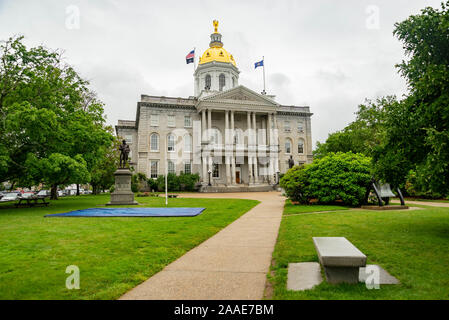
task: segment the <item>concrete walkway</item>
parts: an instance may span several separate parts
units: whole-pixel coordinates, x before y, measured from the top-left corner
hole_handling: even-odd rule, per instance
[[[406,206],[407,204],[414,205],[420,205],[436,207],[449,207],[449,202],[447,203],[443,202],[439,202],[421,201],[410,201],[406,199],[405,202]],[[393,203],[400,203],[400,201],[398,200],[392,200]]]
[[[124,295],[119,299],[184,299],[200,300],[211,299],[223,300],[234,299],[262,299],[264,291],[267,271],[268,272],[281,220],[285,198],[281,196],[279,192],[260,192],[254,193],[181,194],[180,197],[205,198],[234,198],[258,200],[262,202],[213,236],[181,257],[147,280]]]

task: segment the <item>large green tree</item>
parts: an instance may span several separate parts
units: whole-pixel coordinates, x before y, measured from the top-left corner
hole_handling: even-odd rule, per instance
[[[3,120],[0,124],[0,181],[8,180],[19,184],[30,185],[44,182],[50,184],[53,198],[57,197],[57,186],[61,184],[82,183],[89,181],[89,173],[101,157],[103,147],[111,144],[112,136],[105,128],[102,104],[88,86],[88,82],[82,79],[73,68],[66,64],[58,51],[52,51],[41,46],[28,49],[23,42],[23,37],[13,37],[0,43],[0,112]],[[71,174],[67,176],[67,168]]]
[[[343,152],[344,153],[348,152],[359,153],[369,156],[371,156],[375,148],[381,144],[385,139],[385,109],[392,105],[397,103],[395,96],[380,97],[374,101],[367,99],[364,104],[359,105],[355,120],[342,130],[329,135],[325,143],[317,142],[317,147],[314,151],[314,158],[321,158],[331,153]]]
[[[449,1],[441,4],[441,9],[436,9],[429,7],[422,10],[420,14],[412,16],[406,20],[395,25],[394,33],[403,44],[407,59],[397,66],[407,82],[410,93],[401,103],[390,106],[386,111],[386,141],[374,154],[377,175],[385,180],[397,185],[403,185],[410,170],[414,168],[419,184],[431,192],[449,194]]]

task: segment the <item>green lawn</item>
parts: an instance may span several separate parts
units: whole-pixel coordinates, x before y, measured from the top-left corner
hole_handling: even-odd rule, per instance
[[[108,202],[108,195],[61,198],[52,202],[48,208],[24,208],[16,209],[6,204],[0,205],[0,299],[115,299],[159,271],[165,266],[213,235],[256,205],[258,201],[231,199],[169,199],[169,206],[178,207],[206,207],[205,211],[197,217],[146,218],[43,218],[45,214],[65,212],[78,209],[89,208]],[[77,265],[80,269],[80,290],[68,290],[65,286],[66,276],[65,270],[68,265]],[[139,197],[138,202],[157,207],[165,206],[165,198],[149,197]]]
[[[273,286],[273,299],[449,299],[449,208],[426,207],[422,210],[375,211],[360,210],[302,215],[284,215],[282,221],[276,246],[273,256],[274,262],[272,269],[274,276],[269,276]],[[312,240],[313,236],[344,236],[368,256],[368,264],[378,264],[401,281],[400,285],[381,286],[380,290],[367,290],[364,284],[354,285],[331,285],[324,282],[310,291],[296,292],[286,290],[287,270],[288,263],[314,261],[319,261]]]
[[[288,215],[305,213],[314,212],[333,211],[342,210],[347,210],[350,208],[346,207],[337,205],[320,205],[316,204],[312,205],[293,205],[290,200],[286,200],[284,207],[284,215]]]

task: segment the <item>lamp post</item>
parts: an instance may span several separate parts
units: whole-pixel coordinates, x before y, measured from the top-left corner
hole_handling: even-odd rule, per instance
[[[208,186],[211,186],[211,175],[212,171],[210,170],[208,170],[209,180]]]
[[[275,184],[279,184],[280,182],[280,172],[279,169],[276,173],[277,177],[276,178],[277,183]]]

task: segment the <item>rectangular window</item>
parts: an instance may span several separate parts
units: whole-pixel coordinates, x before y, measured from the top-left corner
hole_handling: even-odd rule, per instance
[[[125,135],[125,139],[127,144],[132,144],[133,136],[131,135]]]
[[[150,125],[153,126],[159,126],[159,115],[155,114],[153,114],[152,116],[151,114],[150,121]]]
[[[186,162],[184,165],[184,173],[187,174],[191,174],[192,172],[191,168],[191,164],[190,162]]]
[[[168,115],[168,119],[167,123],[168,127],[175,127],[175,116],[173,115]]]
[[[184,119],[184,127],[192,127],[192,121],[190,116],[185,116]]]
[[[175,137],[173,135],[169,135],[167,138],[168,141],[167,146],[167,150],[168,152],[172,152],[175,151]]]
[[[154,160],[153,159],[150,163],[150,177],[153,178],[157,178],[158,176],[158,161]]]
[[[169,160],[168,161],[168,173],[173,174],[177,173],[176,172],[175,169],[175,165],[173,161]]]
[[[284,130],[285,132],[289,132],[291,131],[290,126],[290,121],[284,121]]]
[[[304,131],[303,124],[302,122],[298,122],[298,126],[297,128],[299,133],[303,133]]]
[[[219,178],[219,165],[217,164],[213,164],[213,168],[212,175],[213,178]]]

